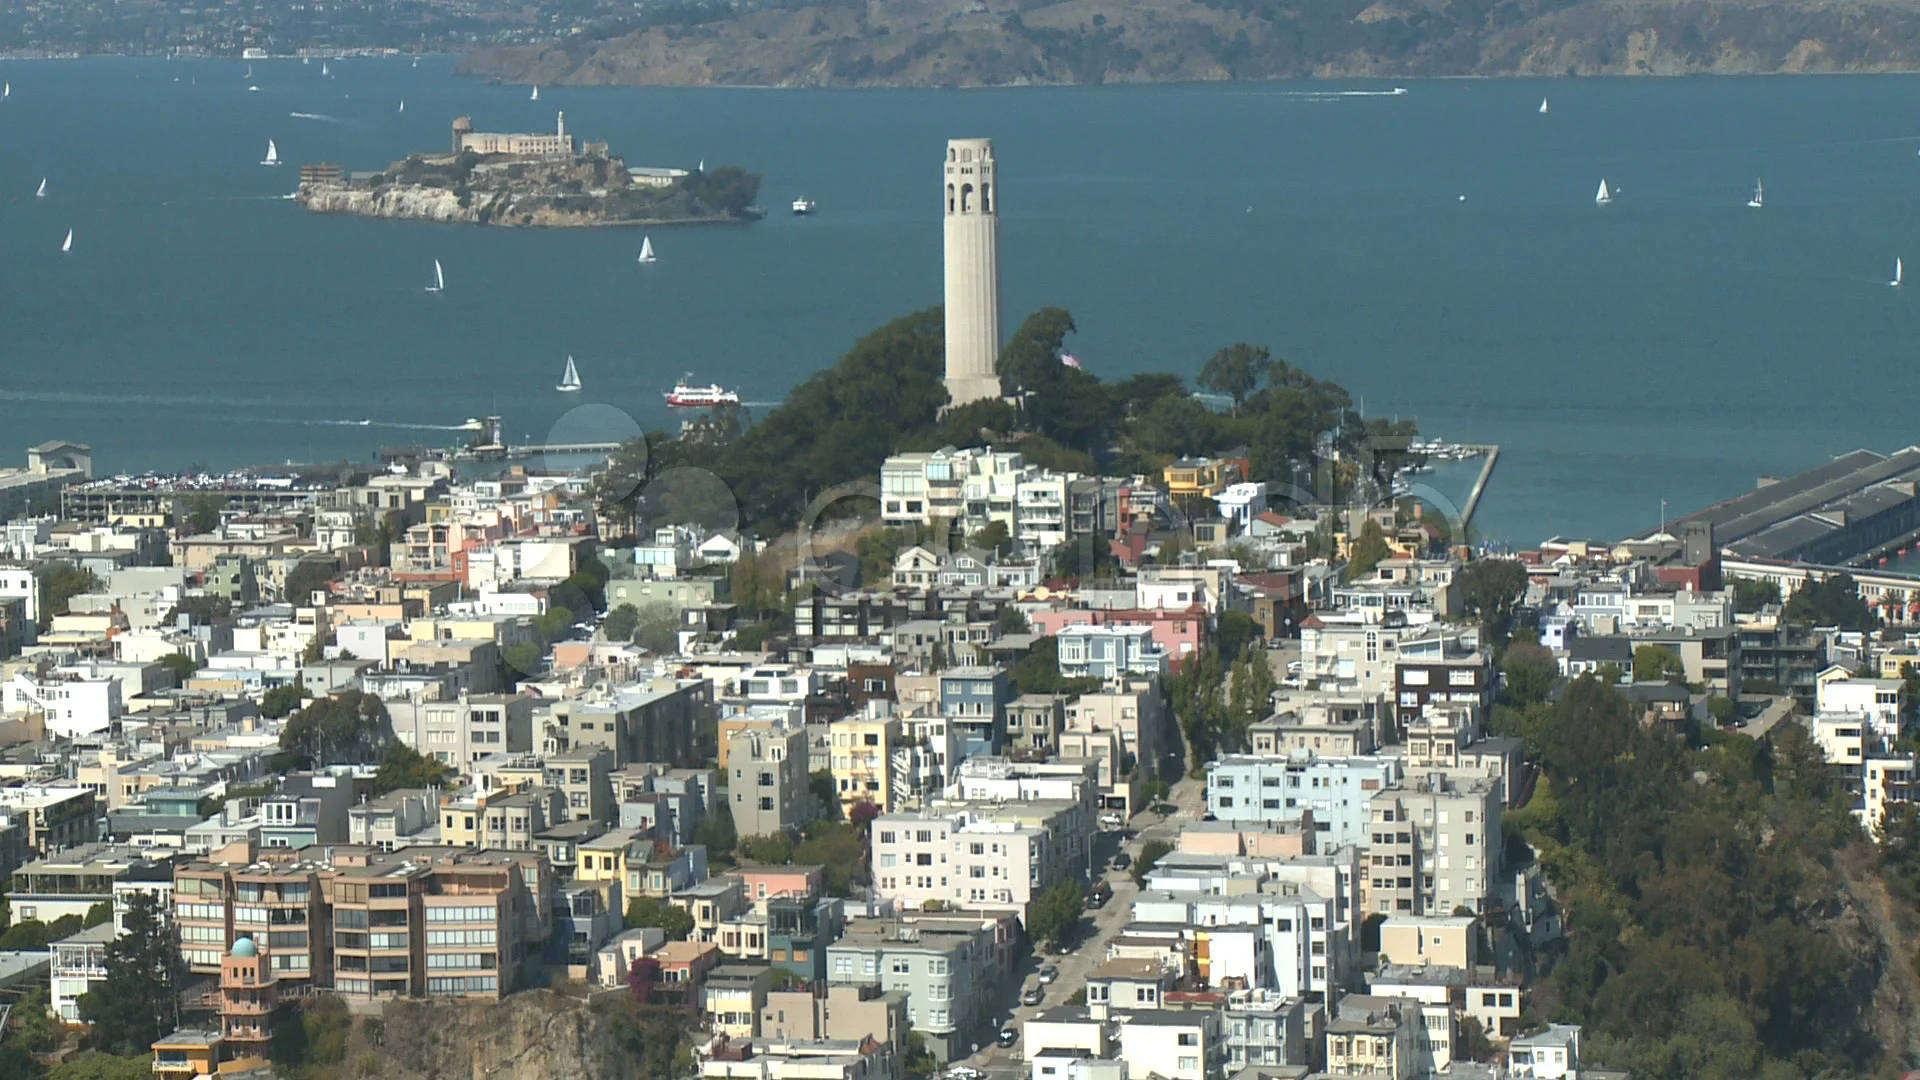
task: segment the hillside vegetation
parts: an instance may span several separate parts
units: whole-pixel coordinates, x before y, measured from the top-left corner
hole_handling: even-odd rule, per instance
[[[1143,0],[1123,5],[1106,0],[898,0],[858,3],[804,3],[747,9],[715,1],[663,5],[618,36],[483,50],[466,58],[463,71],[534,83],[805,86],[964,86],[1225,80],[1328,76],[1553,75],[1883,71],[1920,69],[1920,0],[1843,0],[1836,2],[1657,0]]]

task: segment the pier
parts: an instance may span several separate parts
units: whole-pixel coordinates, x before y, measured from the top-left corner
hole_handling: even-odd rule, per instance
[[[1500,454],[1500,446],[1488,444],[1484,445],[1463,446],[1462,449],[1470,452],[1465,456],[1484,456],[1485,459],[1461,514],[1460,525],[1463,533],[1471,521],[1498,462]]]

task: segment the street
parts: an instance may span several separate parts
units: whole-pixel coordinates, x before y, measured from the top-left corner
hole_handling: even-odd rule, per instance
[[[1104,873],[1113,893],[1100,909],[1088,909],[1068,953],[1033,956],[1015,972],[1021,978],[1006,988],[998,1009],[994,1013],[994,1032],[1009,1022],[1024,1035],[1024,1021],[1039,1011],[1063,1005],[1084,989],[1087,975],[1106,958],[1109,942],[1130,919],[1138,889],[1129,870],[1109,870]],[[1123,848],[1135,858],[1146,842],[1157,839],[1172,845],[1182,824],[1200,820],[1204,812],[1204,781],[1181,776],[1171,787],[1168,801],[1176,808],[1164,817],[1150,808],[1135,815],[1129,826],[1136,826]],[[995,1080],[1009,1080],[1027,1075],[1024,1040],[1007,1049],[991,1043],[992,1035],[986,1034],[981,1050],[963,1061]],[[1122,846],[1122,831],[1102,831],[1095,839],[1096,879]],[[1019,1006],[1020,993],[1031,986],[1041,986],[1044,996],[1039,1006]],[[1050,965],[1058,968],[1058,978],[1042,987],[1037,977],[1040,968]]]

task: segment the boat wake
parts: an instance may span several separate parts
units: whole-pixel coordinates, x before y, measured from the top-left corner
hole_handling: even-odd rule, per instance
[[[324,114],[294,111],[289,113],[289,117],[307,120],[312,120],[337,124],[346,122],[338,118]]]
[[[300,424],[310,426],[367,427],[403,430],[444,431],[460,431],[469,429],[462,425],[436,424],[381,420],[368,418],[350,419],[325,419],[257,417],[262,421]]]
[[[1396,87],[1388,90],[1347,90],[1279,91],[1273,96],[1300,98],[1311,100],[1327,100],[1356,97],[1391,97],[1404,96],[1409,92],[1404,88]]]

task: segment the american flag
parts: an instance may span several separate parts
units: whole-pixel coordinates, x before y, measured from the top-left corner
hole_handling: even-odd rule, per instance
[[[1060,354],[1060,361],[1063,365],[1077,369],[1082,369],[1081,361],[1074,354],[1064,352]]]

